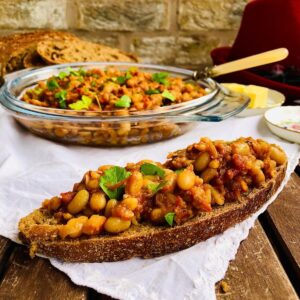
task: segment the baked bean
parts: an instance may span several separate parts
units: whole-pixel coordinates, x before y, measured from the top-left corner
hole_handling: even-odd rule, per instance
[[[97,189],[99,186],[99,179],[91,179],[86,183],[86,187],[91,190]]]
[[[166,192],[174,192],[174,190],[176,186],[177,178],[177,174],[173,172],[166,174],[164,179],[167,183],[163,186],[163,191]]]
[[[177,185],[178,185],[180,189],[184,190],[188,190],[192,188],[194,186],[196,177],[193,171],[186,169],[185,169],[177,175]]]
[[[204,183],[208,183],[209,182],[215,177],[219,174],[218,173],[216,169],[209,168],[205,170],[200,174],[202,175],[200,175],[203,180]]]
[[[225,200],[224,196],[220,194],[218,190],[211,186],[210,185],[211,190],[212,198],[215,203],[219,205],[223,205]]]
[[[118,217],[122,219],[123,220],[131,220],[134,216],[134,215],[133,211],[128,208],[124,203],[120,203],[117,205],[112,209],[111,216],[116,217]]]
[[[123,205],[124,203],[130,210],[134,211],[137,208],[138,204],[138,199],[134,197],[129,197],[122,200]]]
[[[194,165],[196,171],[200,172],[207,168],[207,167],[210,162],[210,156],[208,152],[202,152],[196,159]]]
[[[209,164],[209,166],[208,164],[209,168],[216,169],[218,169],[220,165],[220,162],[219,161],[215,159],[216,160],[212,160]]]
[[[104,213],[106,217],[107,217],[111,216],[112,212],[112,210],[118,203],[119,202],[115,199],[110,199],[107,203],[105,209],[105,213]]]
[[[130,227],[131,223],[131,221],[126,221],[121,219],[117,217],[109,217],[106,221],[104,225],[104,228],[107,232],[112,233],[118,233],[122,232],[126,230]]]
[[[106,204],[106,199],[104,194],[100,192],[94,192],[91,196],[89,204],[91,209],[96,212],[98,212],[103,209],[105,208]]]
[[[286,159],[286,157],[283,151],[282,151],[278,148],[274,146],[271,146],[270,151],[270,158],[275,161],[276,161],[276,163],[280,165],[285,163]]]
[[[86,190],[80,190],[75,196],[72,200],[68,205],[67,207],[68,211],[72,214],[76,214],[83,210],[87,204],[89,199],[89,192]]]
[[[82,233],[89,235],[94,235],[99,234],[102,230],[104,226],[105,220],[106,222],[106,217],[98,215],[92,215],[84,224],[82,228]]]
[[[244,155],[249,155],[250,153],[250,148],[248,144],[243,142],[238,142],[240,141],[233,143],[232,146],[232,152],[237,154]]]
[[[126,194],[128,194],[134,196],[139,196],[140,193],[143,186],[143,177],[141,173],[137,171],[134,171],[128,179],[127,182],[125,189]]]
[[[151,221],[156,222],[154,223],[159,223],[163,221],[164,219],[164,214],[162,210],[163,209],[157,208],[155,208],[151,211],[150,216]]]
[[[51,197],[49,208],[51,209],[49,210],[55,211],[60,207],[62,202],[61,199],[62,198],[57,197],[53,197],[52,199]]]
[[[59,236],[63,239],[70,235],[71,238],[75,238],[79,237],[82,233],[82,228],[84,224],[88,219],[86,216],[81,216],[77,218],[73,218],[68,221],[66,225],[61,226],[59,229]]]

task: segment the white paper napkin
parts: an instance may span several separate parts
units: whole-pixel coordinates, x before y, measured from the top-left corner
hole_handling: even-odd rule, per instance
[[[271,134],[260,117],[231,119],[220,123],[201,123],[192,131],[180,137],[171,140],[149,145],[124,148],[93,148],[62,145],[36,137],[16,124],[7,114],[2,112],[0,118],[0,234],[17,242],[17,228],[18,220],[39,206],[43,199],[71,189],[74,182],[79,181],[86,170],[94,169],[103,164],[115,164],[124,165],[128,162],[147,158],[163,162],[168,152],[183,148],[192,143],[198,141],[201,136],[207,136],[213,139],[221,139],[230,140],[243,136],[252,136],[256,138],[262,138],[280,145],[287,153],[289,160],[287,175],[278,191],[260,211],[242,223],[228,230],[224,233],[183,251],[153,259],[132,259],[127,261],[111,263],[83,263],[79,264],[63,263],[54,259],[50,260],[53,265],[65,273],[77,284],[90,287],[99,292],[121,299],[173,299],[215,299],[214,284],[224,277],[230,260],[234,259],[236,252],[241,241],[246,238],[258,215],[273,201],[288,179],[298,162],[299,156],[299,146],[278,139]]]

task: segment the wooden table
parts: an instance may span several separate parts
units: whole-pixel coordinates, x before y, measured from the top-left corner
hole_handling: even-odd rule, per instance
[[[235,260],[231,262],[223,282],[216,284],[217,299],[277,299],[298,299],[297,293],[300,294],[300,250],[299,246],[300,238],[300,166],[298,166],[287,185],[277,199],[262,216],[251,231],[249,236],[240,246]],[[66,275],[51,266],[48,260],[40,258],[29,259],[26,248],[18,245],[0,236],[0,299],[16,299],[27,300],[34,299],[38,300],[43,299],[70,299],[74,300],[85,299],[112,299],[106,296],[101,295],[90,289],[74,285]],[[226,293],[221,286],[228,285],[229,289]]]

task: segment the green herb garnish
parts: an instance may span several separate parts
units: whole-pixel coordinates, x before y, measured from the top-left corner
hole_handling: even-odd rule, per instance
[[[172,212],[168,212],[170,213],[167,213],[164,217],[167,223],[171,226],[173,226],[174,219],[175,215],[176,214]]]
[[[178,169],[174,171],[176,174],[182,173],[181,172],[185,169],[183,168],[179,169]]]
[[[69,71],[69,75],[78,76],[80,76],[80,73],[79,72],[75,70],[70,67],[68,67],[67,70]]]
[[[63,79],[69,75],[68,73],[62,71],[62,72],[59,73],[58,76],[61,80]]]
[[[154,73],[152,76],[153,81],[154,81],[161,84],[166,85],[170,84],[169,83],[167,79],[169,75],[169,73],[165,72],[161,72],[159,73]]]
[[[141,165],[140,170],[141,171],[143,175],[157,175],[162,178],[165,176],[165,171],[161,168],[156,165],[149,163],[145,163]]]
[[[48,80],[47,83],[47,88],[52,91],[53,90],[60,87],[59,86],[59,85],[55,78],[52,78]]]
[[[59,104],[60,108],[64,108],[65,109],[67,107],[66,102],[66,98],[67,92],[66,90],[62,90],[59,92],[55,93],[55,98],[59,100]]]
[[[156,89],[150,89],[144,92],[148,95],[156,94],[160,94],[161,93],[160,90]]]
[[[81,76],[85,76],[87,73],[81,66],[78,70],[79,75]]]
[[[174,101],[175,101],[175,96],[167,90],[164,90],[164,92],[162,94],[163,97],[169,100]]]
[[[40,95],[42,93],[43,89],[39,88],[35,88],[34,90],[33,88],[33,92],[37,95]]]
[[[128,95],[123,95],[115,104],[116,107],[126,108],[130,107],[131,99]]]
[[[123,84],[125,84],[128,79],[132,78],[132,75],[127,71],[125,75],[126,76],[118,76],[116,79],[117,82],[122,85]]]
[[[77,101],[77,102],[70,104],[69,105],[70,108],[74,110],[79,110],[88,109],[89,107],[92,103],[92,99],[89,97],[84,95],[80,98],[82,99]]]
[[[111,189],[107,186],[110,186],[115,185],[129,177],[132,174],[129,172],[127,172],[125,168],[117,166],[114,166],[109,169],[105,171],[103,176],[100,177],[99,185],[105,193],[111,199],[117,199],[117,200],[121,199],[124,193],[124,185],[114,189]]]
[[[154,194],[156,193],[161,189],[167,184],[167,181],[162,181],[164,182],[156,183],[149,183],[147,186],[152,193]]]

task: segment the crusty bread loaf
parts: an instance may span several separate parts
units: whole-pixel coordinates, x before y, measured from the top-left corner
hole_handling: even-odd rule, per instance
[[[4,74],[7,73],[24,68],[23,61],[27,54],[37,48],[37,44],[39,41],[56,39],[63,40],[73,40],[78,38],[72,34],[67,32],[56,31],[50,30],[45,30],[41,31],[37,31],[26,33],[10,35],[11,36],[2,37],[0,40],[2,42],[0,45],[0,59],[2,66],[2,71]]]
[[[110,62],[114,61],[133,62],[137,62],[136,57],[130,54],[124,52],[120,50],[102,45],[85,41],[75,40],[77,41],[55,41],[43,41],[38,43],[37,50],[38,54],[48,63],[53,64],[57,64],[75,62],[98,61],[105,61]]]
[[[277,173],[276,177],[266,182],[261,188],[252,190],[249,194],[238,202],[227,203],[223,206],[214,208],[212,212],[207,213],[203,213],[181,225],[170,227],[155,226],[148,224],[132,226],[126,231],[120,234],[114,236],[108,235],[93,237],[83,237],[76,239],[72,239],[60,240],[57,236],[56,222],[45,209],[38,209],[20,221],[19,225],[20,237],[23,242],[30,245],[37,253],[60,259],[65,261],[76,262],[93,262],[116,261],[128,259],[134,257],[142,257],[146,258],[158,256],[177,251],[190,247],[215,235],[222,233],[228,228],[244,220],[264,205],[276,191],[280,185],[285,175],[286,167],[286,163],[277,168]]]

